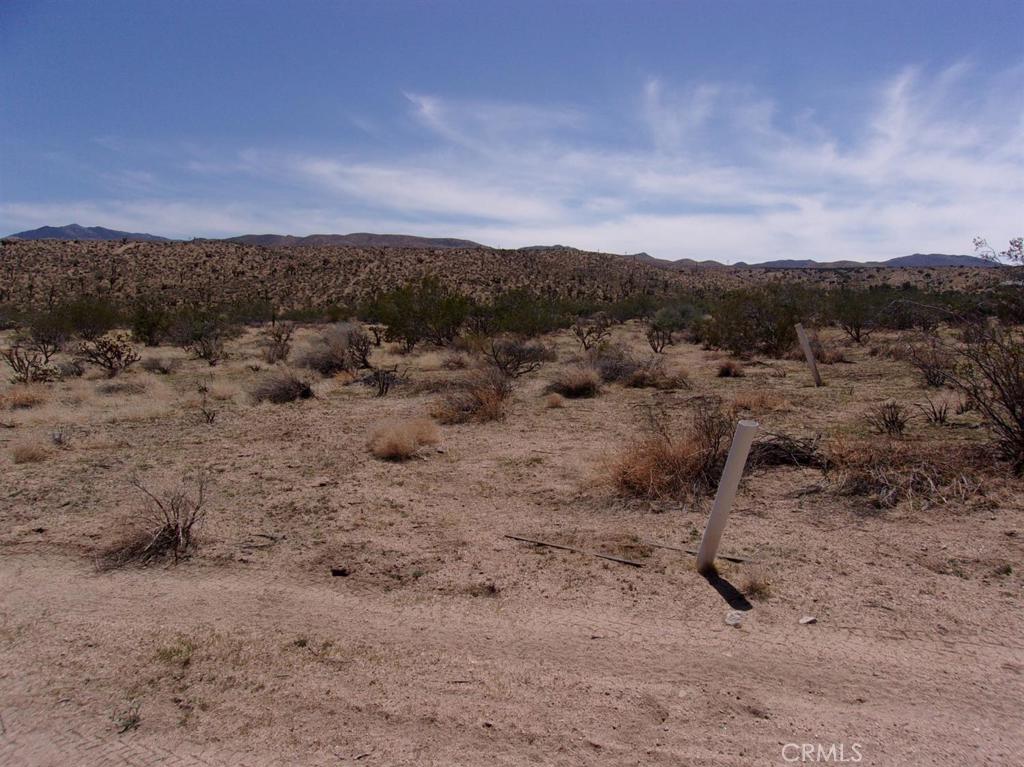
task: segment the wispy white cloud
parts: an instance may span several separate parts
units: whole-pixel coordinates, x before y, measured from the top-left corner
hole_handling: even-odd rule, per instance
[[[878,84],[870,107],[825,121],[806,105],[788,110],[767,95],[733,84],[697,82],[676,86],[654,77],[638,88],[633,111],[615,115],[568,106],[451,100],[437,95],[406,93],[409,115],[420,133],[416,151],[296,152],[252,147],[226,157],[199,150],[183,153],[174,189],[187,188],[188,178],[203,180],[194,198],[126,200],[126,188],[110,200],[67,205],[0,204],[0,218],[28,225],[76,220],[180,236],[233,234],[248,231],[310,232],[368,230],[461,236],[505,247],[558,242],[614,252],[645,250],[658,256],[754,260],[781,257],[875,259],[919,251],[964,252],[977,232],[997,241],[1019,234],[1024,215],[1024,63],[983,79],[964,61],[933,74],[911,67]],[[141,169],[117,177],[157,185],[160,175]],[[226,190],[236,190],[238,198],[225,203]]]

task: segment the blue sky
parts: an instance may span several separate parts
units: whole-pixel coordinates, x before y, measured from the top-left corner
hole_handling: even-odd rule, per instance
[[[596,250],[749,262],[775,258],[874,259],[920,252],[969,252],[976,233],[1000,244],[1024,231],[1024,2],[840,2],[555,2],[370,2],[116,1],[66,2],[2,0],[0,21],[0,233],[74,222],[178,237],[366,231],[466,237],[502,247],[560,243]]]

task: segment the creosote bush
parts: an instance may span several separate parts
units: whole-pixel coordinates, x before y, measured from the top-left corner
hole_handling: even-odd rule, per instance
[[[303,367],[314,370],[325,377],[334,376],[343,372],[353,372],[360,369],[372,369],[370,358],[374,344],[369,335],[358,326],[348,323],[340,323],[323,331],[299,357],[298,364]]]
[[[269,364],[286,361],[290,353],[292,345],[292,340],[295,330],[294,324],[290,322],[277,322],[263,331],[262,344],[262,357]]]
[[[554,356],[553,352],[539,342],[528,341],[512,338],[497,338],[491,340],[483,347],[483,353],[488,363],[505,375],[511,378],[516,378],[538,370],[544,362],[552,360]]]
[[[299,400],[304,400],[313,397],[313,392],[308,382],[289,371],[280,371],[266,375],[251,391],[252,398],[257,402],[267,401],[276,404],[282,404]]]
[[[968,326],[963,332],[961,345],[950,351],[955,361],[946,372],[946,383],[962,394],[981,415],[993,436],[996,447],[1001,456],[1012,463],[1017,473],[1024,473],[1024,332],[991,321]]]
[[[368,442],[369,451],[379,459],[393,461],[404,461],[416,456],[423,446],[436,445],[440,440],[440,432],[437,426],[432,420],[425,418],[417,418],[409,420],[395,420],[384,423],[375,429]]]

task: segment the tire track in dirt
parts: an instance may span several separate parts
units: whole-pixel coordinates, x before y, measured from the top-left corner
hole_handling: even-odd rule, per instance
[[[742,679],[755,689],[816,689],[824,686],[869,691],[872,701],[894,706],[903,701],[935,706],[937,718],[951,720],[957,710],[985,711],[987,717],[1020,722],[1019,703],[1024,695],[1019,676],[1007,679],[998,670],[1020,656],[1020,646],[967,635],[937,639],[902,631],[869,632],[854,626],[759,626],[755,611],[738,630],[719,624],[724,610],[695,612],[688,616],[625,617],[615,605],[584,608],[513,606],[487,600],[411,602],[400,595],[384,595],[350,587],[343,580],[285,583],[263,575],[217,571],[185,571],[91,575],[78,563],[30,557],[0,565],[5,592],[0,601],[8,624],[16,609],[29,624],[48,621],[86,632],[99,620],[160,619],[160,615],[188,614],[187,626],[229,626],[242,624],[255,631],[285,622],[308,632],[336,633],[342,615],[345,637],[371,641],[385,639],[399,651],[430,649],[449,654],[474,656],[492,664],[515,661],[526,666],[563,668],[578,683],[622,686],[632,680],[657,680],[658,685],[685,687],[715,666],[726,680]],[[34,641],[29,632],[9,639],[8,666],[17,670],[0,675],[5,729],[0,764],[271,764],[254,756],[175,748],[137,732],[114,739],[109,726],[98,730],[96,720],[48,707],[39,673],[11,665]],[[42,592],[49,596],[33,605],[31,599]],[[955,680],[941,674],[943,669],[954,669]]]

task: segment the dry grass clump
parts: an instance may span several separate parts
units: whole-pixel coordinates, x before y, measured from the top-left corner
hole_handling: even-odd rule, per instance
[[[267,375],[252,389],[251,395],[256,402],[268,401],[275,404],[282,404],[298,400],[310,399],[313,393],[309,383],[290,372],[284,371]]]
[[[421,447],[436,444],[440,441],[440,431],[434,422],[426,418],[417,418],[409,420],[393,420],[380,425],[372,434],[368,443],[369,450],[376,457],[383,460],[398,461],[407,460],[417,455]]]
[[[11,410],[21,410],[30,409],[46,403],[49,399],[45,389],[32,386],[17,386],[0,395],[0,409]]]
[[[544,399],[545,407],[549,409],[557,409],[565,407],[565,398],[560,394],[552,392],[546,395]]]
[[[602,383],[600,375],[592,368],[575,367],[562,370],[548,386],[546,391],[556,393],[570,399],[595,397],[600,392]]]
[[[210,481],[208,475],[201,472],[192,479],[194,490],[188,487],[189,481],[185,478],[178,487],[160,495],[147,489],[137,477],[130,483],[146,497],[146,504],[136,519],[131,520],[123,537],[100,553],[96,561],[97,569],[107,570],[134,564],[144,565],[161,559],[172,558],[175,563],[186,557],[194,550],[196,543],[195,532],[206,516],[205,504]]]
[[[155,357],[146,357],[139,363],[141,368],[147,372],[159,375],[168,375],[172,373],[177,365],[177,360],[167,357]]]
[[[765,601],[769,599],[771,595],[771,582],[766,573],[762,568],[755,567],[744,573],[740,586],[740,589],[746,597],[753,600],[760,601]]]
[[[743,368],[738,362],[731,360],[726,360],[720,364],[717,373],[717,377],[722,378],[740,378],[745,376],[745,372]]]
[[[924,506],[954,503],[962,504],[983,493],[979,474],[992,468],[992,459],[975,447],[927,446],[884,440],[834,440],[827,449],[827,471],[833,490],[839,494],[865,497],[873,507],[881,509],[892,508],[904,502],[916,503]]]
[[[755,413],[776,410],[786,405],[786,400],[778,393],[766,390],[756,390],[754,391],[737,393],[733,401],[733,408],[737,411],[747,411]]]
[[[13,445],[11,451],[12,459],[15,464],[38,463],[45,460],[49,457],[50,452],[45,445],[39,442],[31,441],[27,441]]]
[[[606,468],[613,484],[623,494],[653,500],[705,492],[716,483],[725,459],[731,428],[731,422],[720,407],[705,403],[694,408],[687,428],[675,434],[669,432],[663,422],[652,422],[650,432],[626,447],[622,452],[607,462]]]
[[[505,417],[506,402],[512,391],[512,386],[509,379],[496,370],[478,372],[471,376],[463,383],[449,388],[435,405],[432,414],[439,421],[444,424],[474,422],[478,423],[499,420]]]

